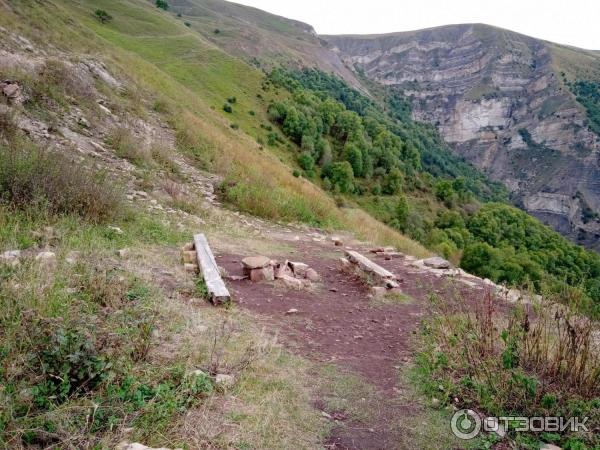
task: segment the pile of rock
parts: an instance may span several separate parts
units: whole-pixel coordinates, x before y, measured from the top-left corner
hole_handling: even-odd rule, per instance
[[[400,252],[396,251],[394,247],[378,247],[370,249],[370,252],[376,254],[377,256],[381,256],[385,257],[386,260],[390,260],[394,258],[405,258],[405,256],[407,256]]]
[[[197,261],[197,254],[195,249],[195,245],[192,241],[184,245],[181,250],[182,260],[183,258],[184,265],[186,272],[195,274],[199,272],[199,267]]]
[[[45,267],[50,267],[56,265],[56,253],[49,251],[43,251],[36,253],[32,253],[31,251],[27,251],[27,256],[21,250],[10,250],[0,253],[0,264],[5,264],[14,267],[18,266],[20,263],[22,258],[29,256],[33,256],[35,261],[39,264]]]
[[[254,282],[265,281],[282,280],[288,287],[301,288],[310,285],[311,282],[318,282],[320,278],[319,274],[305,263],[289,261],[279,262],[264,256],[251,256],[243,259],[242,264],[244,272],[244,276]]]
[[[21,88],[18,83],[10,80],[0,81],[0,91],[8,100],[9,104],[17,104],[22,102],[23,97]]]

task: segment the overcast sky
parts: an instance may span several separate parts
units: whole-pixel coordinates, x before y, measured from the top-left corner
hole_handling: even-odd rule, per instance
[[[531,36],[569,45],[590,49],[600,50],[600,0],[409,0],[363,0],[359,1],[341,0],[236,0],[237,3],[253,6],[276,14],[295,19],[311,24],[319,34],[365,34],[412,30],[448,24],[481,22],[517,31]]]

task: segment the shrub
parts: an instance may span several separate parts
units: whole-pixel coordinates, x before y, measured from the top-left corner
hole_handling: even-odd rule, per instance
[[[352,191],[354,187],[354,176],[352,167],[348,161],[334,163],[324,169],[324,173],[330,180],[334,187],[344,194]]]
[[[223,110],[227,113],[231,113],[233,112],[233,108],[232,107],[229,103],[225,103],[223,106]]]
[[[278,144],[276,143],[280,143],[283,142],[283,141],[277,132],[273,131],[270,131],[267,135],[267,144],[270,146],[274,146]]]
[[[90,81],[85,78],[77,76],[73,70],[61,60],[55,59],[48,59],[29,83],[30,99],[24,104],[27,106],[37,105],[41,111],[52,109],[57,109],[57,106],[62,106],[66,105],[66,97],[69,96],[88,100],[93,97],[93,87]]]
[[[0,143],[4,141],[8,142],[13,140],[17,136],[18,129],[13,116],[9,111],[0,111]]]
[[[310,153],[306,152],[302,152],[298,157],[298,162],[301,168],[306,171],[313,171],[314,169],[315,163]]]
[[[435,191],[436,197],[446,205],[446,206],[451,207],[453,206],[456,196],[456,194],[453,188],[453,182],[446,180],[442,180],[437,183],[435,187]]]
[[[235,123],[231,123],[230,125],[230,129],[231,128],[235,130],[238,130],[239,128],[239,124]]]
[[[237,101],[236,97],[234,96],[232,97],[227,98],[227,102],[231,104],[235,104]]]
[[[126,159],[139,166],[147,166],[151,161],[151,155],[149,150],[140,145],[136,144],[134,136],[127,127],[118,127],[110,132],[106,140],[106,141],[113,149],[118,157]]]
[[[216,28],[218,29],[214,29],[213,33],[216,34],[220,34],[221,30],[220,32],[220,29]]]
[[[156,164],[164,169],[168,172],[175,175],[180,175],[179,167],[176,162],[172,158],[170,150],[165,146],[161,145],[154,145],[151,149],[150,153],[152,158]]]
[[[108,14],[105,10],[99,9],[95,11],[95,15],[101,22],[102,23],[106,23],[112,20],[113,18],[112,16]]]
[[[121,199],[113,182],[109,183],[104,173],[93,171],[85,168],[63,155],[47,150],[42,150],[28,142],[18,142],[10,146],[0,145],[0,201],[7,202],[17,208],[26,209],[32,205],[43,208],[48,208],[51,213],[75,213],[93,222],[101,222],[112,218],[120,211]]]
[[[164,10],[168,10],[169,6],[167,1],[165,0],[156,0],[156,7]]]
[[[104,358],[100,356],[93,340],[82,331],[76,328],[58,328],[45,335],[37,336],[37,341],[41,343],[37,355],[45,380],[37,384],[33,389],[34,400],[38,407],[48,408],[48,403],[63,403],[68,397],[77,392],[83,392],[91,390],[103,379],[103,375],[108,363]]]
[[[451,404],[457,409],[470,408],[492,416],[542,416],[589,417],[589,423],[597,423],[600,389],[598,345],[594,338],[598,331],[598,323],[570,313],[567,309],[544,299],[536,310],[519,304],[509,309],[498,308],[498,299],[491,290],[476,299],[468,300],[459,297],[449,302],[432,295],[433,310],[423,329],[424,346],[417,358],[417,379],[424,391],[433,392],[443,405]],[[565,448],[598,448],[599,442],[597,433],[573,433],[566,429],[557,431],[551,440]],[[516,431],[512,427],[507,430],[506,440],[532,438],[532,445],[516,445],[517,448],[539,448],[539,438],[548,441],[548,434],[534,435]],[[571,447],[567,442],[579,441],[578,445]]]
[[[392,168],[389,173],[385,178],[382,188],[383,192],[388,195],[393,195],[398,193],[402,190],[403,180],[403,176],[401,171],[396,168]]]

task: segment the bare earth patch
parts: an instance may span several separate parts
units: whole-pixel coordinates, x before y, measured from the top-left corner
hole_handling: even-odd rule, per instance
[[[408,261],[400,258],[389,260],[369,254],[370,258],[396,275],[401,281],[402,301],[377,301],[369,297],[369,286],[358,276],[342,271],[338,259],[344,252],[329,241],[302,240],[293,244],[293,248],[279,253],[278,258],[304,262],[317,271],[321,277],[321,282],[302,290],[288,289],[277,281],[256,283],[245,280],[229,281],[229,285],[236,303],[241,307],[259,315],[291,350],[315,362],[320,369],[314,378],[327,380],[319,387],[315,405],[335,425],[325,444],[326,448],[347,449],[412,448],[414,436],[419,432],[412,428],[413,418],[423,409],[408,392],[407,382],[399,375],[410,363],[413,350],[412,340],[426,311],[428,295],[435,293],[450,297],[460,292],[465,298],[474,298],[481,293],[482,286],[469,287],[412,267]],[[242,275],[241,254],[223,254],[217,257],[218,262],[231,276]],[[353,247],[366,254],[368,249]],[[298,310],[292,314],[285,314],[291,310]]]

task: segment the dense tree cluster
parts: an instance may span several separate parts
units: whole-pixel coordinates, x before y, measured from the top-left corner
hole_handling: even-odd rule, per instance
[[[596,305],[600,306],[600,255],[577,246],[524,212],[509,205],[498,203],[489,203],[484,205],[473,215],[464,219],[460,214],[450,211],[441,214],[436,222],[436,228],[444,234],[436,236],[439,242],[449,242],[457,248],[463,250],[461,265],[465,270],[496,281],[516,285],[530,283],[537,289],[548,288],[552,290],[561,289],[565,286],[579,287]]]
[[[571,292],[593,314],[600,314],[600,256],[575,245],[522,211],[503,202],[506,196],[504,188],[488,179],[474,168],[450,153],[437,132],[431,127],[411,121],[410,102],[397,91],[391,90],[378,102],[351,88],[339,78],[313,69],[298,71],[275,69],[267,78],[265,90],[273,86],[289,91],[285,99],[270,104],[268,109],[269,119],[298,147],[297,162],[307,178],[320,179],[324,188],[353,198],[361,206],[380,219],[424,244],[435,251],[460,263],[463,268],[475,274],[512,285],[530,285],[539,292]],[[270,125],[262,127],[269,131],[267,142],[272,146],[283,142],[278,133]],[[424,199],[429,211],[424,211],[415,199]],[[526,130],[521,131],[524,140],[528,141],[529,136]]]
[[[576,96],[577,100],[586,108],[590,128],[597,134],[600,135],[600,83],[589,81],[579,80],[569,84],[570,88]]]
[[[387,186],[387,195],[398,192],[393,186],[400,173],[405,189],[414,189],[431,183],[431,177],[464,177],[465,189],[480,198],[497,200],[505,198],[505,191],[501,185],[491,182],[471,166],[450,153],[433,128],[411,121],[408,101],[395,91],[390,91],[385,100],[386,108],[350,86],[338,77],[313,69],[306,69],[299,71],[276,69],[269,74],[268,82],[291,92],[291,98],[270,105],[269,111],[271,120],[280,125],[285,135],[300,146],[304,152],[308,152],[329,180],[329,165],[346,160],[352,168],[353,176],[358,181],[354,186],[359,193],[374,188]],[[331,184],[338,190],[336,183]]]

